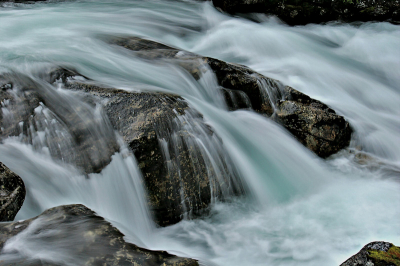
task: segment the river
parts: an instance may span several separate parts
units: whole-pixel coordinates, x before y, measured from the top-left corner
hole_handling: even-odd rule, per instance
[[[123,232],[128,240],[140,246],[198,259],[202,265],[264,265],[287,266],[338,265],[373,240],[387,241],[399,245],[400,233],[400,86],[400,26],[386,23],[341,24],[333,22],[325,25],[287,26],[274,17],[253,14],[251,20],[219,13],[209,2],[185,1],[126,1],[55,1],[31,4],[0,3],[0,72],[12,71],[21,72],[36,79],[37,70],[54,64],[72,67],[85,76],[115,88],[130,90],[171,92],[182,96],[203,115],[206,122],[214,128],[242,179],[249,187],[249,194],[229,202],[215,202],[209,216],[193,220],[185,220],[173,226],[158,229],[151,221],[136,159],[121,142],[122,150],[113,156],[112,162],[99,174],[90,174],[88,179],[71,163],[61,163],[53,158],[41,143],[43,134],[37,133],[37,145],[26,144],[20,137],[11,137],[0,143],[0,160],[23,178],[27,191],[26,200],[15,220],[22,220],[34,217],[49,208],[65,204],[82,203],[95,211]],[[319,158],[298,142],[281,126],[253,112],[247,111],[228,112],[215,93],[217,84],[215,76],[210,72],[197,81],[177,67],[166,64],[153,64],[135,57],[129,57],[119,48],[106,44],[101,37],[127,35],[143,37],[198,54],[245,65],[264,75],[275,79],[327,104],[350,122],[354,130],[350,148],[332,156],[326,160]],[[79,265],[79,258],[70,253],[74,242],[65,242],[49,246],[33,236],[25,235],[8,244],[7,250],[28,258],[50,259],[64,265]],[[88,109],[82,119],[95,120],[103,135],[109,132],[96,109]],[[75,106],[74,94],[56,86],[48,89],[58,92],[53,101],[69,101]],[[358,160],[359,149],[367,156],[367,160]],[[0,261],[7,261],[8,255],[2,251]],[[46,117],[46,108],[35,111]]]

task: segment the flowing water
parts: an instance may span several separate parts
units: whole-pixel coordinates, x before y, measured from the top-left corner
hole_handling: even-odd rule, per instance
[[[273,17],[254,15],[252,21],[219,13],[209,2],[181,1],[121,1],[69,1],[29,4],[2,3],[0,9],[0,73],[23,73],[33,82],[38,84],[51,106],[36,108],[36,118],[28,128],[28,138],[23,134],[5,139],[0,146],[0,160],[23,178],[27,189],[26,201],[15,219],[28,219],[51,207],[81,202],[111,222],[126,235],[126,239],[141,246],[199,259],[203,265],[338,265],[370,241],[381,240],[400,245],[400,107],[400,27],[386,23],[308,25],[300,27],[288,27]],[[92,107],[84,104],[80,98],[58,86],[45,85],[38,77],[40,70],[53,65],[71,66],[85,76],[112,87],[128,90],[173,92],[182,96],[201,113],[222,140],[225,154],[231,167],[249,188],[247,195],[225,203],[214,202],[210,215],[164,228],[156,228],[150,218],[141,181],[141,174],[134,157],[111,128],[99,105]],[[322,161],[300,144],[280,126],[250,111],[228,112],[218,93],[216,78],[208,71],[197,81],[184,71],[171,64],[153,64],[135,57],[120,48],[108,45],[101,40],[104,35],[131,35],[147,38],[199,54],[246,65],[267,76],[276,79],[326,103],[349,121],[354,129],[350,148]],[[96,140],[105,137],[115,140],[118,146],[110,164],[99,173],[85,177],[77,162],[80,151],[74,147],[73,135],[62,117],[75,114],[77,122],[88,126],[84,134]],[[72,237],[52,247],[27,233],[7,242],[0,259],[7,261],[16,258],[49,260],[70,265],[79,264],[78,258],[72,260],[74,241]],[[202,138],[202,129],[192,125],[195,135],[190,139],[214,167],[221,164],[212,153],[221,143],[214,139]],[[58,147],[49,146],[46,141],[49,136],[63,138]],[[14,120],[8,115],[7,102],[2,102],[3,119]],[[163,138],[159,144],[166,146],[175,139],[172,134],[170,138]],[[180,117],[190,128],[192,116]],[[97,154],[92,154],[89,160],[98,161]],[[96,141],[99,151],[106,144]]]

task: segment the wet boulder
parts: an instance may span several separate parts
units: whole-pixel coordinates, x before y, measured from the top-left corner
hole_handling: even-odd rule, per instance
[[[23,180],[6,166],[0,162],[0,222],[5,221],[13,221],[17,213],[22,206],[25,199],[26,192]]]
[[[395,246],[391,243],[385,242],[371,242],[363,247],[359,252],[344,262],[339,266],[383,266],[395,266],[400,265],[400,247]]]
[[[176,95],[153,92],[131,92],[70,80],[65,83],[65,87],[78,93],[89,102],[101,102],[104,111],[113,126],[121,135],[125,143],[130,147],[136,158],[144,179],[144,183],[148,196],[148,204],[158,225],[165,226],[177,223],[185,218],[193,218],[203,214],[208,208],[211,202],[217,199],[222,200],[237,194],[242,194],[244,190],[231,161],[224,149],[222,141],[204,121],[200,113],[190,107],[184,99]]]
[[[174,256],[164,251],[151,251],[137,246],[124,240],[124,236],[120,231],[90,209],[80,204],[55,207],[47,210],[38,216],[24,221],[5,223],[0,223],[0,259],[3,264],[10,265],[92,265],[143,265],[154,266],[158,265],[169,266],[194,266],[199,265],[196,260]]]
[[[389,21],[398,24],[400,21],[400,2],[397,0],[309,0],[288,0],[284,1],[272,0],[212,0],[215,7],[223,11],[231,14],[250,13],[262,13],[275,15],[290,25],[302,25],[310,23],[320,23],[339,20],[344,22],[363,21]]]
[[[168,60],[175,63],[186,70],[197,79],[206,71],[211,69],[215,75],[221,91],[229,110],[246,109],[251,109],[264,116],[270,117],[290,131],[301,143],[321,157],[325,158],[348,146],[350,142],[352,130],[348,122],[323,103],[312,98],[292,88],[285,86],[278,81],[264,76],[245,66],[229,63],[213,58],[205,57],[164,45],[156,42],[135,37],[119,37],[108,40],[109,43],[134,51],[135,55],[146,60]]]

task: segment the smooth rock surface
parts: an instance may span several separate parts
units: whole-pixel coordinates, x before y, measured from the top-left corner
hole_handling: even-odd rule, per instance
[[[17,213],[22,206],[25,199],[26,192],[25,187],[23,180],[6,166],[0,162],[0,221],[13,221]]]
[[[385,242],[371,242],[363,247],[359,252],[344,262],[339,266],[400,266],[400,247],[395,246],[391,243]]]
[[[8,223],[0,223],[0,245],[3,265],[38,265],[88,265],[113,265],[118,266],[122,265],[173,266],[195,266],[199,263],[193,259],[178,257],[163,251],[151,251],[126,242],[122,233],[90,209],[80,204],[55,207],[47,210],[38,216],[25,221]]]

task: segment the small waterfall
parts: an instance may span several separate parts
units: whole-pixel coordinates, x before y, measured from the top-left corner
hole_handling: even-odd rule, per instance
[[[179,181],[179,191],[186,218],[192,218],[193,212],[197,214],[204,201],[214,203],[220,200],[228,199],[234,195],[243,193],[244,188],[237,171],[226,151],[221,140],[212,130],[208,125],[204,124],[203,118],[199,114],[189,108],[183,116],[176,113],[177,117],[172,120],[166,128],[159,128],[157,132],[160,144],[167,167],[169,178],[178,177]],[[194,197],[189,196],[190,191],[185,191],[185,184],[193,179],[189,176],[194,176],[196,181],[199,185],[198,194]],[[191,203],[191,198],[195,201]]]
[[[268,102],[263,101],[265,102],[262,104],[264,110],[268,113],[274,114],[276,111],[276,104],[278,101],[283,99],[282,96],[283,85],[278,81],[272,79],[260,78],[257,75],[257,82],[259,86],[261,94],[263,99],[268,99]]]
[[[229,110],[247,109],[251,109],[252,105],[250,100],[246,93],[242,91],[234,91],[229,89],[223,88],[222,87],[222,92]]]
[[[152,240],[152,232],[154,228],[145,200],[145,192],[142,186],[141,174],[136,161],[127,148],[123,148],[121,152],[114,155],[110,164],[100,174],[90,174],[90,178],[86,178],[73,167],[52,160],[48,155],[37,153],[31,145],[22,144],[14,140],[9,140],[0,147],[0,160],[5,162],[17,173],[24,177],[25,185],[29,188],[25,202],[16,219],[17,220],[30,218],[50,208],[62,205],[73,204],[83,204],[111,222],[124,234],[127,241],[146,247]],[[85,245],[77,243],[93,221],[89,219],[86,223],[82,221],[61,226],[54,225],[54,219],[50,224],[44,216],[31,224],[26,231],[9,241],[0,255],[0,260],[4,263],[18,262],[23,265],[40,260],[65,265],[80,265],[89,258],[91,254],[82,253],[81,249]],[[100,254],[111,252],[108,250],[101,251],[103,246],[99,245],[93,249]],[[38,230],[38,228],[46,228],[54,226],[54,230]],[[103,239],[96,239],[96,243],[100,244]]]
[[[7,97],[2,100],[2,110],[3,126],[1,130],[3,143],[0,147],[0,161],[4,162],[19,175],[23,176],[27,191],[25,202],[16,219],[27,219],[39,214],[49,208],[65,204],[82,203],[112,221],[118,216],[118,227],[132,241],[145,246],[144,240],[148,239],[153,227],[146,201],[146,193],[143,187],[141,174],[135,158],[122,139],[114,130],[101,108],[101,103],[87,104],[70,91],[63,90],[61,84],[52,85],[35,76],[29,77],[15,72],[11,74],[2,74],[0,77],[8,82],[2,95]]]
[[[146,193],[143,187],[141,174],[134,157],[127,148],[122,145],[121,152],[114,154],[111,163],[98,174],[89,174],[88,178],[72,165],[59,163],[48,155],[36,151],[32,145],[24,144],[16,139],[8,139],[0,147],[0,160],[6,164],[19,175],[24,177],[24,183],[28,188],[26,198],[23,206],[15,220],[31,218],[49,208],[61,205],[81,203],[92,209],[110,221],[115,222],[119,229],[133,242],[146,246],[145,242],[151,240],[150,234],[153,229],[153,226],[145,198]],[[114,221],[117,216],[118,220]]]
[[[74,163],[87,173],[98,172],[109,163],[112,154],[119,150],[114,131],[107,118],[103,114],[99,105],[91,106],[77,98],[39,78],[25,76],[16,72],[0,74],[0,79],[7,85],[6,90],[3,94],[2,109],[4,119],[1,135],[3,139],[10,136],[17,136],[25,143],[33,144],[36,149],[48,152],[53,156],[67,163]]]
[[[0,3],[0,90],[9,96],[0,99],[3,125],[1,129],[0,160],[23,178],[27,189],[26,201],[15,219],[28,219],[51,207],[65,204],[82,203],[104,217],[125,234],[127,240],[141,246],[199,259],[204,265],[252,265],[303,266],[338,265],[370,241],[381,240],[399,244],[400,213],[399,174],[400,143],[399,138],[400,118],[398,105],[400,101],[398,48],[400,44],[400,26],[386,23],[306,25],[299,27],[288,27],[274,18],[258,15],[254,21],[222,13],[216,10],[209,1],[120,1],[85,0],[81,1],[49,1],[32,4]],[[72,67],[82,74],[110,87],[132,91],[164,92],[179,95],[201,114],[188,112],[158,127],[159,143],[170,175],[177,176],[181,182],[177,185],[187,218],[195,218],[196,200],[188,202],[184,165],[191,173],[204,173],[210,182],[196,193],[214,203],[207,214],[198,219],[186,220],[165,228],[157,228],[150,218],[142,176],[137,161],[115,132],[104,115],[101,102],[88,102],[57,84],[53,86],[31,71],[50,64]],[[167,59],[160,64],[135,57],[100,40],[99,36],[139,36],[204,56],[244,65],[272,79],[259,79],[258,84],[269,101],[271,114],[275,111],[274,103],[282,98],[280,83],[276,85],[274,79],[326,104],[348,120],[354,128],[353,146],[325,160],[316,157],[276,123],[248,110],[231,111],[221,96],[228,96],[234,109],[251,107],[243,94],[220,89],[211,70],[203,72],[198,80]],[[33,230],[9,243],[17,250],[50,256],[47,252],[52,247],[34,238]],[[58,253],[52,257],[79,265],[79,258],[74,257],[74,237],[54,245]],[[230,197],[243,187],[247,193],[245,197]],[[0,252],[0,261],[11,258]],[[186,153],[186,161],[175,154]]]

